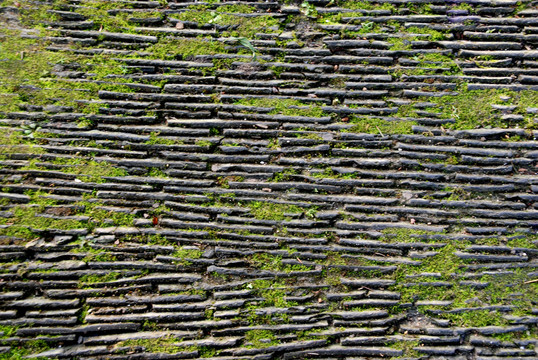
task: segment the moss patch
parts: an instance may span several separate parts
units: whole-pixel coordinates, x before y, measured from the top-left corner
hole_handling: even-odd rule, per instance
[[[77,175],[77,179],[84,181],[102,183],[106,181],[103,177],[119,177],[127,175],[126,171],[122,169],[116,168],[112,165],[103,161],[100,162],[82,158],[56,158],[56,159],[49,161],[48,164],[53,165],[58,169],[65,173]],[[40,164],[33,160],[30,165],[22,168],[22,170],[50,170],[50,168],[43,166],[46,164]]]
[[[152,353],[164,353],[173,354],[187,351],[191,351],[196,350],[191,348],[189,349],[185,347],[179,346],[181,339],[173,336],[160,338],[150,339],[145,339],[127,340],[120,342],[115,345],[116,348],[128,347],[133,349],[138,348],[144,348],[145,351]]]
[[[255,8],[242,4],[236,4],[232,5],[223,5],[213,9],[207,6],[201,5],[197,5],[189,6],[188,10],[178,15],[177,18],[182,21],[193,21],[202,24],[211,24],[224,26],[228,26],[228,32],[222,35],[225,35],[245,37],[250,39],[254,37],[256,33],[261,32],[270,27],[279,25],[279,21],[270,15],[263,15],[252,17],[241,16],[240,14],[250,14],[254,12]]]
[[[11,343],[9,351],[0,354],[0,360],[21,360],[27,358],[27,356],[44,352],[51,349],[45,340],[31,340],[24,342],[15,342]],[[40,360],[53,360],[58,358],[42,357],[32,357],[33,359]]]
[[[527,113],[526,109],[530,107],[535,107],[538,102],[538,92],[534,91],[526,91],[516,92],[512,91],[489,89],[491,90],[474,90],[470,91],[464,90],[460,91],[460,94],[426,99],[439,105],[441,115],[445,118],[451,118],[455,120],[455,124],[447,124],[446,127],[461,130],[491,127],[502,127],[500,128],[515,127],[534,128],[533,115]],[[524,119],[521,123],[513,124],[501,119],[499,113],[490,105],[508,105],[517,107],[512,113],[523,115]]]
[[[404,121],[396,120],[392,121],[381,119],[365,117],[354,117],[350,122],[355,126],[342,131],[345,132],[367,133],[376,134],[413,134],[412,127],[418,123],[411,121]]]
[[[246,344],[244,346],[248,348],[264,348],[277,345],[279,343],[275,335],[271,331],[265,330],[252,330],[245,333],[245,340]]]
[[[80,281],[79,286],[79,287],[83,288],[85,287],[89,287],[93,284],[108,282],[114,281],[118,279],[121,275],[121,274],[116,272],[112,272],[105,275],[86,275],[82,276],[79,280]]]
[[[311,270],[310,267],[302,265],[291,265],[282,263],[282,257],[273,255],[266,253],[258,253],[253,255],[248,258],[249,263],[254,267],[258,269],[263,270],[282,272],[302,271],[306,271]]]
[[[292,219],[285,214],[295,213],[293,214],[303,213],[303,209],[295,205],[281,204],[266,202],[256,201],[248,204],[249,208],[250,206],[251,213],[256,219],[265,220],[274,220],[279,221]]]
[[[276,114],[290,116],[299,116],[318,117],[329,116],[319,106],[313,105],[309,105],[297,100],[289,99],[251,98],[250,98],[248,99],[243,99],[234,103],[237,105],[272,108],[269,114]]]

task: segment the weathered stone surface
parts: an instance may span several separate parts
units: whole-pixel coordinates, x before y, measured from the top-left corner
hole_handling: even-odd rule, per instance
[[[41,354],[51,358],[170,359],[210,357],[216,359],[401,358],[533,358],[538,309],[533,296],[536,276],[538,196],[535,92],[538,88],[537,13],[532,2],[476,0],[463,4],[434,1],[349,2],[312,0],[305,2],[117,2],[111,7],[86,2],[8,2],[0,8],[0,20],[6,32],[0,67],[6,74],[0,103],[0,281],[4,291],[0,293],[1,353],[7,358],[17,357],[16,346],[42,339],[50,348]]]

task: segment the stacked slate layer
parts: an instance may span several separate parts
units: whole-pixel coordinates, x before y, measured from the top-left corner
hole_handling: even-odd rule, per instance
[[[96,110],[86,113],[55,98],[56,92],[25,82],[3,94],[2,101],[26,93],[44,94],[48,102],[29,95],[17,108],[3,108],[0,121],[3,137],[0,161],[0,285],[0,358],[12,359],[19,355],[52,359],[170,359],[195,358],[230,359],[536,359],[538,230],[537,124],[538,102],[517,109],[514,99],[524,92],[530,97],[538,88],[538,13],[536,2],[507,0],[342,2],[338,1],[109,1],[103,13],[111,19],[122,16],[130,27],[107,27],[108,22],[91,15],[101,2],[74,0],[50,2],[3,2],[0,14],[6,28],[16,30],[22,39],[43,39],[46,53],[65,54],[65,60],[49,61],[50,71],[40,76],[54,83],[70,84],[75,101]],[[464,91],[476,91],[469,111],[487,105],[486,125],[458,126],[461,119],[438,111],[441,97],[458,96]],[[210,51],[170,54],[174,48],[156,54],[156,43],[188,44],[192,40],[216,46]],[[100,77],[83,63],[98,55],[115,62],[110,73]],[[248,20],[264,17],[269,19],[252,33],[241,32],[241,24],[225,24],[226,15]],[[51,17],[33,23],[22,20],[39,12]],[[200,20],[188,12],[206,13]],[[22,51],[19,62],[31,61]],[[36,218],[24,223],[24,213]]]

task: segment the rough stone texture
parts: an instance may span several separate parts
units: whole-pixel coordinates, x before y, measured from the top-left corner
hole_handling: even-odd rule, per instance
[[[456,1],[388,0],[368,2],[318,0],[296,1],[5,1],[0,4],[1,38],[46,39],[44,47],[1,51],[0,141],[0,359],[41,356],[48,359],[169,359],[196,358],[229,359],[536,359],[538,314],[538,181],[537,102],[518,107],[515,98],[538,89],[538,20],[535,1],[491,0]],[[459,128],[458,112],[444,113],[436,101],[465,91],[504,89],[493,98],[484,127]],[[66,57],[51,57],[33,78],[10,83],[14,70],[29,62],[34,51]],[[266,21],[243,33],[246,22],[266,17]],[[406,130],[393,130],[385,124],[407,124]],[[470,112],[486,101],[478,94]],[[182,47],[200,41],[202,50]],[[18,108],[7,106],[18,96]],[[44,24],[41,36],[34,26]],[[64,86],[70,91],[55,93]]]

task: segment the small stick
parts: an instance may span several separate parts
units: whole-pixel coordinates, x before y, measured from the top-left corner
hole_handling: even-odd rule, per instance
[[[528,284],[538,282],[538,279],[534,279],[534,280],[527,281],[522,284]]]
[[[377,125],[375,125],[377,129],[381,135],[381,136],[385,136],[384,135],[381,131]]]

